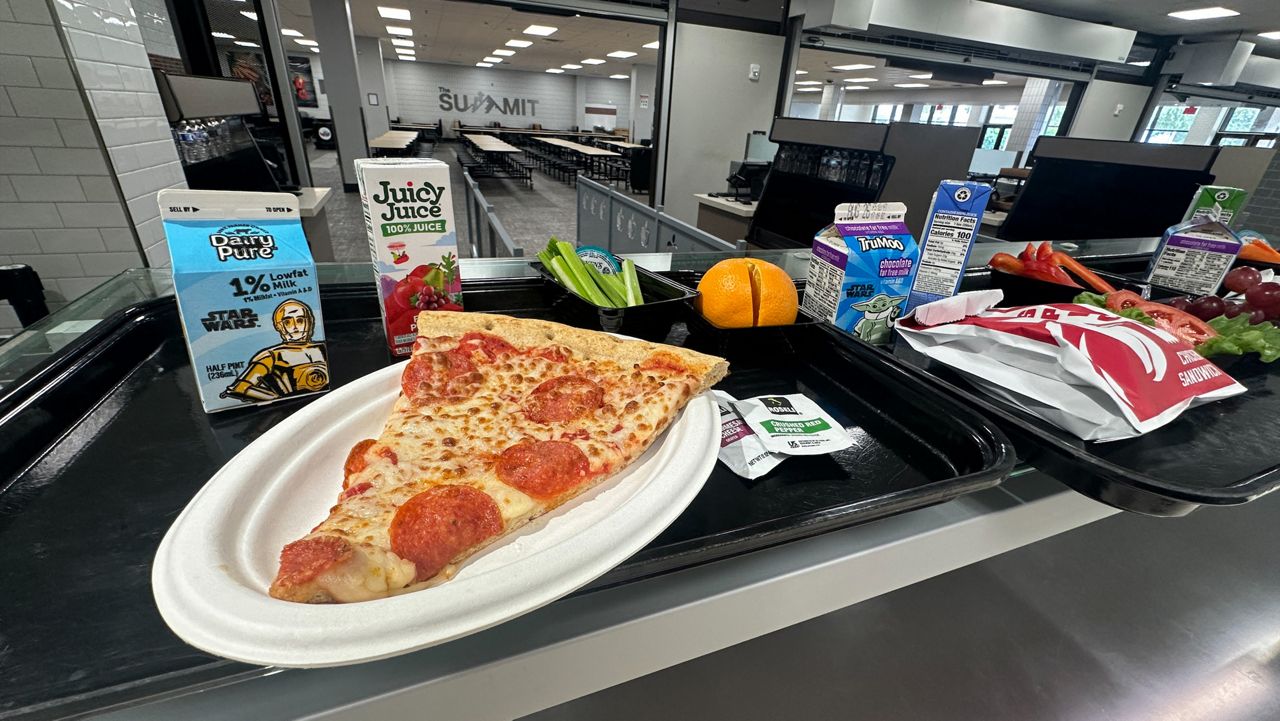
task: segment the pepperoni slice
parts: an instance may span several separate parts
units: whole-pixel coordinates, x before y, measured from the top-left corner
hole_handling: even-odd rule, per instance
[[[446,485],[434,487],[412,497],[397,509],[389,530],[392,551],[416,565],[416,581],[423,581],[436,575],[453,559],[463,552],[500,533],[503,528],[501,513],[497,505],[489,495],[469,486]]]
[[[338,501],[341,502],[353,497],[360,495],[372,488],[372,483],[368,482],[362,482],[345,489],[339,496]]]
[[[537,386],[525,401],[523,407],[526,414],[533,421],[546,424],[567,422],[583,417],[601,406],[603,402],[604,391],[598,384],[581,376],[569,375],[550,379]]]
[[[416,355],[409,361],[402,375],[402,391],[413,404],[419,405],[435,400],[456,400],[471,395],[481,381],[468,352],[460,349]]]
[[[367,461],[365,455],[369,448],[377,442],[373,439],[363,439],[355,444],[349,452],[344,464],[344,470],[343,489],[347,487],[351,476],[363,470],[367,467]]]
[[[513,354],[517,352],[515,347],[500,337],[482,332],[468,332],[462,336],[459,342],[459,347],[469,352],[481,351],[492,360],[503,354]]]
[[[499,456],[496,466],[496,472],[500,480],[537,499],[553,498],[573,489],[589,478],[589,463],[585,454],[575,445],[566,441],[544,440],[540,441],[528,441],[509,447]]]
[[[309,582],[321,573],[335,565],[346,561],[353,553],[351,546],[345,539],[332,536],[322,536],[296,541],[285,546],[280,555],[280,568],[273,586],[285,587],[299,585]]]

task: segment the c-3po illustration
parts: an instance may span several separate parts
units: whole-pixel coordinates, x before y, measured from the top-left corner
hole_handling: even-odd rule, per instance
[[[252,402],[274,400],[291,395],[321,391],[328,388],[329,378],[324,342],[314,342],[315,320],[312,310],[303,302],[291,299],[283,302],[273,311],[273,325],[282,340],[280,344],[263,349],[255,354],[239,377],[219,396],[237,398]]]

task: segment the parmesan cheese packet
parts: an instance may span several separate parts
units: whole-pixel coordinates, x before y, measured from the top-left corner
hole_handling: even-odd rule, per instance
[[[853,439],[844,427],[812,400],[801,394],[760,396],[730,403],[768,451],[789,455],[820,455],[845,449],[853,444]]]
[[[786,455],[769,451],[759,437],[746,423],[732,406],[736,399],[729,394],[718,390],[713,390],[720,415],[722,437],[718,458],[736,474],[746,479],[754,479],[765,475],[787,458]]]

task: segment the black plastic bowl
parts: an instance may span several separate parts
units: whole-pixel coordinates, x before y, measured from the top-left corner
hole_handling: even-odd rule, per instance
[[[662,343],[669,334],[673,325],[685,318],[684,303],[698,296],[696,291],[638,266],[636,267],[637,279],[645,302],[641,305],[624,308],[608,308],[599,306],[564,288],[539,260],[530,264],[550,283],[560,290],[561,296],[553,302],[552,309],[561,321],[578,327],[620,334]]]

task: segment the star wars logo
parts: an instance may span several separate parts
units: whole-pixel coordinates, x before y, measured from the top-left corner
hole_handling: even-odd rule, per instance
[[[241,309],[212,310],[200,321],[206,331],[213,332],[256,328],[260,327],[260,316],[250,308]]]
[[[498,97],[479,91],[473,95],[453,93],[449,87],[439,86],[439,101],[440,109],[445,112],[455,111],[460,112],[490,114],[496,112],[503,115],[536,117],[536,105],[541,101],[530,98]]]

